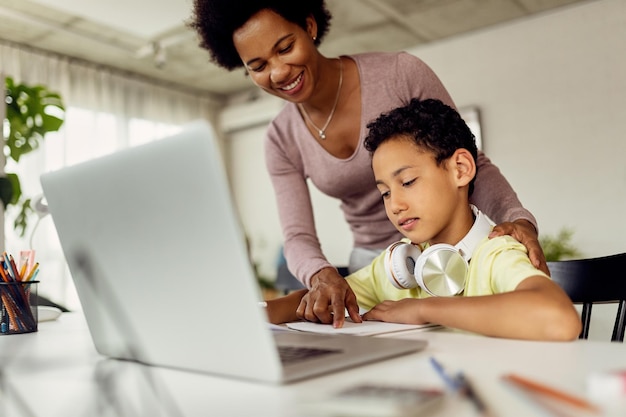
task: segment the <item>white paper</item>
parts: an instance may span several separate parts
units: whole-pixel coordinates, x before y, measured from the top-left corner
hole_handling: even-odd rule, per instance
[[[288,328],[301,331],[308,332],[328,334],[347,334],[368,336],[401,331],[421,329],[430,329],[441,326],[433,324],[416,325],[412,324],[408,324],[392,323],[376,321],[364,321],[361,323],[353,323],[350,319],[346,319],[342,328],[335,328],[330,324],[323,324],[304,321],[292,322],[286,324]]]

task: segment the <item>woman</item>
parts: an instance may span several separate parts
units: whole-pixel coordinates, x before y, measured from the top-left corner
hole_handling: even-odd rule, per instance
[[[436,98],[453,107],[454,103],[440,80],[424,62],[406,53],[374,53],[327,58],[317,49],[328,30],[331,16],[322,0],[275,0],[238,2],[234,8],[229,0],[194,0],[193,21],[189,24],[200,34],[202,47],[209,51],[214,62],[229,70],[244,67],[252,82],[263,90],[288,102],[268,128],[265,149],[266,163],[274,186],[285,243],[284,249],[289,268],[310,290],[301,302],[308,316],[314,315],[321,322],[342,326],[345,306],[352,320],[360,321],[355,297],[345,281],[323,255],[316,232],[307,182],[309,178],[323,193],[341,200],[341,207],[353,233],[354,245],[350,260],[351,272],[366,265],[387,246],[402,237],[388,220],[372,174],[369,155],[363,146],[367,123],[383,113],[407,103],[413,98]],[[496,167],[481,153],[478,160],[478,174],[472,202],[497,223],[493,235],[510,234],[525,245],[535,266],[547,271],[544,257],[538,242],[536,222],[532,214],[523,208],[514,191]]]

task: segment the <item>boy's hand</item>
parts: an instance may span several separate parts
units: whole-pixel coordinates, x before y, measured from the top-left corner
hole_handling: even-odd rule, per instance
[[[307,289],[301,289],[284,296],[272,299],[266,301],[266,311],[269,323],[280,324],[295,321],[299,319],[296,315],[296,310],[303,296],[307,293]]]
[[[513,222],[508,222],[502,223],[494,227],[493,231],[490,233],[489,238],[506,235],[510,235],[521,243],[527,248],[529,257],[533,265],[540,270],[549,275],[549,271],[544,254],[539,242],[537,231],[533,225],[528,220],[520,219]]]
[[[363,320],[379,321],[388,322],[410,324],[424,324],[428,323],[420,317],[418,306],[420,301],[419,299],[406,298],[396,301],[386,300],[375,306],[369,311],[363,315]]]
[[[343,326],[345,318],[345,312],[347,308],[349,317],[358,324],[362,321],[360,316],[356,297],[344,278],[333,268],[325,268],[312,277],[311,281],[312,286],[308,293],[303,297],[296,311],[297,316],[308,321],[328,324],[332,323],[334,328],[339,328]]]

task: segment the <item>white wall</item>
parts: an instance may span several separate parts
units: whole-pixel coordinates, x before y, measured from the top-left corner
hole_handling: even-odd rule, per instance
[[[512,184],[524,204],[536,215],[542,233],[555,233],[563,227],[574,228],[574,243],[585,256],[598,256],[626,251],[626,52],[626,0],[595,0],[524,20],[417,48],[410,51],[428,63],[442,79],[458,106],[477,105],[481,112],[484,150]],[[272,272],[281,237],[272,190],[264,165],[262,152],[263,128],[258,126],[251,131],[233,133],[225,145],[230,148],[230,164],[235,196],[253,246],[253,255],[264,271]],[[322,243],[334,262],[345,263],[350,249],[351,237],[335,202],[316,193],[317,223]]]
[[[282,235],[272,186],[265,168],[263,142],[265,126],[259,126],[234,133],[225,141],[229,162],[229,177],[235,201],[238,207],[242,223],[250,240],[252,257],[258,265],[259,272],[266,277],[275,278],[276,270],[276,263],[282,243]],[[352,241],[350,231],[339,207],[339,202],[321,193],[312,184],[310,185],[318,230],[323,249],[331,263],[338,265],[347,265]]]
[[[484,150],[512,184],[523,203],[537,216],[541,232],[554,233],[564,226],[574,227],[574,242],[586,256],[597,256],[626,251],[626,166],[624,159],[626,152],[626,0],[606,0],[590,2],[536,18],[415,49],[411,51],[426,61],[440,77],[459,106],[474,104],[481,109]]]

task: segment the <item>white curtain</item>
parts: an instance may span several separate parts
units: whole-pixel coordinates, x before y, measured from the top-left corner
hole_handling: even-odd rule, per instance
[[[18,164],[11,160],[7,161],[6,171],[19,174],[24,196],[33,197],[41,193],[39,177],[43,172],[54,170],[128,147],[154,140],[179,130],[182,125],[194,119],[203,118],[214,124],[219,103],[212,98],[177,87],[175,83],[168,84],[145,79],[70,58],[23,48],[13,44],[0,42],[0,73],[13,79],[30,85],[41,84],[61,95],[66,107],[65,122],[60,132],[47,135],[41,148],[23,157]],[[80,308],[51,218],[47,216],[38,221],[36,217],[29,219],[29,226],[24,237],[19,237],[13,229],[13,222],[16,212],[9,207],[5,221],[5,247],[8,253],[19,254],[19,250],[32,248],[36,250],[36,259],[40,262],[39,293],[72,309]]]

